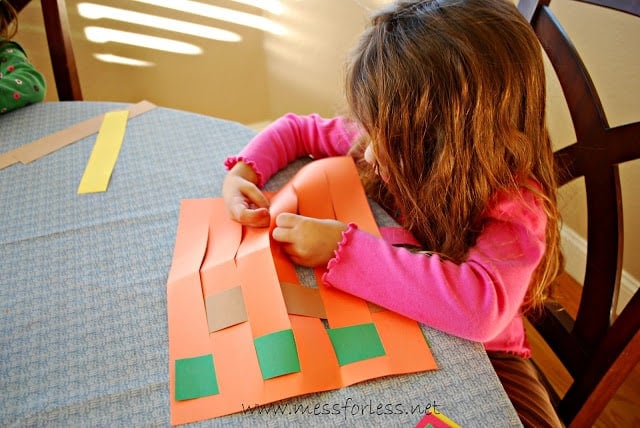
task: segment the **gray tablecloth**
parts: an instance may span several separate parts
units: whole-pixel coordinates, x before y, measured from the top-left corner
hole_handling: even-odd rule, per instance
[[[166,282],[171,261],[181,198],[219,197],[225,156],[236,153],[255,133],[241,124],[159,107],[131,120],[107,193],[76,195],[77,187],[95,140],[94,135],[27,165],[17,164],[0,171],[0,426],[165,426],[169,424],[168,356]],[[429,404],[463,426],[519,426],[519,422],[480,344],[470,342],[424,327],[440,369],[436,371],[373,380],[339,390],[297,397],[247,412],[202,422],[198,425],[261,426],[415,426]],[[112,103],[40,103],[0,117],[0,153],[123,105]],[[288,178],[282,174],[270,183],[272,189]]]

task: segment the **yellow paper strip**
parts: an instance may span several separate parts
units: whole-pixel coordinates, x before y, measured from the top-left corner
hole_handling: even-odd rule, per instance
[[[106,113],[98,134],[97,138],[80,183],[78,189],[78,194],[102,192],[106,191],[108,186],[111,175],[117,159],[124,136],[129,112],[126,110]]]

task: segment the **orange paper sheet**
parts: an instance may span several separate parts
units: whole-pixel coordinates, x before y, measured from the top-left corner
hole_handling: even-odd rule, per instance
[[[169,318],[170,399],[172,424],[182,424],[243,411],[243,406],[271,403],[285,398],[342,387],[376,377],[430,370],[437,367],[419,325],[413,321],[337,290],[325,287],[320,280],[323,270],[317,269],[318,289],[309,289],[300,284],[292,264],[269,237],[271,228],[245,229],[229,219],[221,199],[198,199],[182,201],[173,261],[167,283],[167,302]],[[359,227],[374,234],[378,232],[352,160],[346,157],[325,159],[309,163],[279,192],[272,197],[272,217],[284,211],[357,223]],[[325,316],[331,329],[367,327],[366,331],[377,337],[384,353],[347,360],[338,358],[339,349],[356,350],[359,345],[343,341],[338,349],[333,341],[340,340],[341,335],[330,335],[320,318]],[[213,373],[201,373],[217,384],[195,399],[176,399],[176,383],[180,382],[181,391],[190,386],[187,379],[176,379],[176,361],[182,366],[192,360],[213,361]],[[288,355],[291,365],[282,376],[265,377],[265,369],[279,369],[280,360],[270,361],[270,347],[277,345],[294,351]],[[247,320],[209,332],[207,316],[225,320],[241,320],[237,302],[241,290]],[[231,292],[235,303],[227,305],[209,305],[217,314],[207,314],[207,300],[228,299]]]

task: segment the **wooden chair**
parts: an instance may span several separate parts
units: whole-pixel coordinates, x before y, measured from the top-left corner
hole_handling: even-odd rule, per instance
[[[42,11],[49,50],[58,97],[59,101],[83,100],[80,82],[76,66],[72,45],[68,20],[65,1],[63,0],[41,0]],[[31,0],[9,0],[10,2],[19,13]]]
[[[557,75],[571,115],[577,142],[555,152],[558,169],[559,185],[583,176],[587,198],[587,251],[586,268],[579,308],[574,320],[558,302],[547,305],[543,315],[529,318],[531,322],[556,354],[574,379],[565,396],[558,398],[557,410],[560,417],[567,426],[591,426],[628,375],[640,360],[640,291],[636,291],[624,310],[616,317],[616,306],[622,269],[623,233],[622,200],[618,170],[618,164],[640,158],[640,122],[614,127],[609,126],[597,92],[586,68],[568,36],[548,6],[550,0],[521,0],[517,7],[531,23]],[[589,3],[640,16],[640,2],[608,0],[584,0]]]

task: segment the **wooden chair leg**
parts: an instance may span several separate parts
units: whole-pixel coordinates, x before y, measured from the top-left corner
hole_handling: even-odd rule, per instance
[[[58,96],[60,101],[82,100],[83,98],[75,61],[72,45],[65,0],[43,0],[41,3],[47,38]]]

